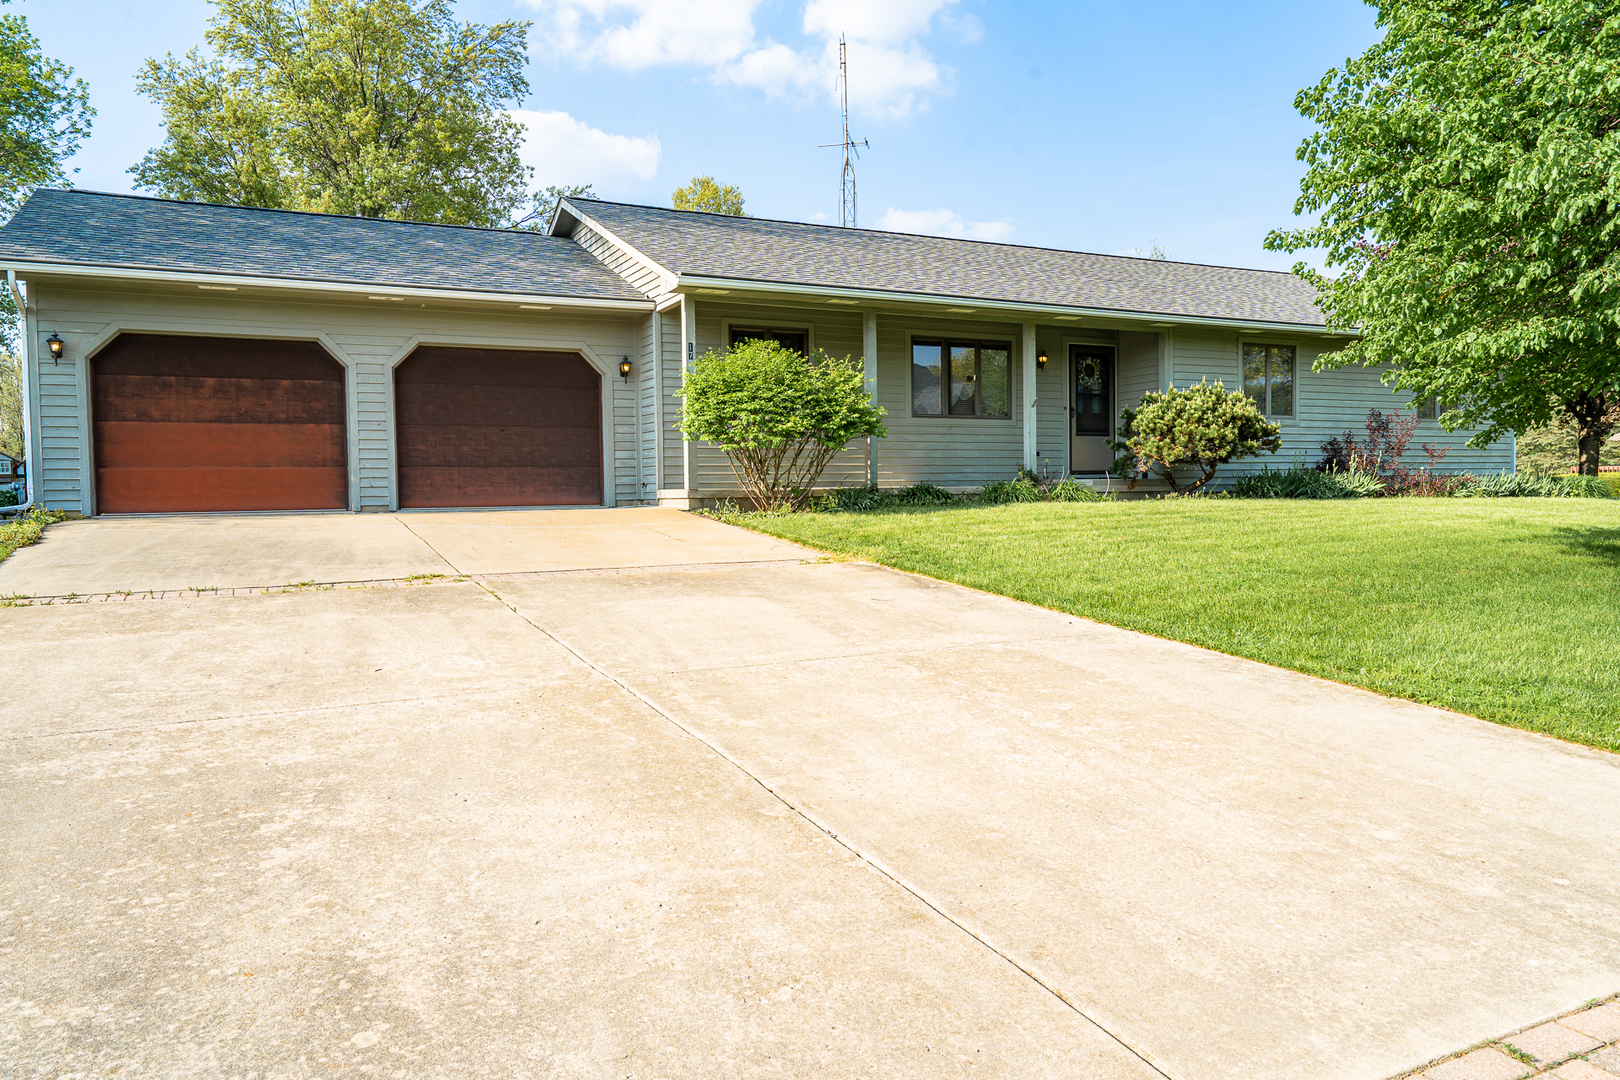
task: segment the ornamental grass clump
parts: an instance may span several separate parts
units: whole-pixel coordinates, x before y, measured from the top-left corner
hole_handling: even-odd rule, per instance
[[[816,349],[807,357],[774,341],[749,341],[734,345],[726,356],[709,351],[692,364],[678,393],[683,405],[679,429],[688,439],[713,443],[725,451],[741,487],[757,508],[803,510],[809,505],[811,489],[834,456],[855,438],[886,436],[885,413],[866,388],[863,365],[850,357],[836,358]]]
[[[1127,448],[1141,471],[1164,479],[1175,494],[1198,492],[1214,478],[1218,466],[1240,458],[1278,452],[1281,445],[1281,427],[1267,421],[1250,398],[1241,393],[1228,393],[1220,381],[1145,393],[1131,420]],[[1197,478],[1186,486],[1176,476],[1176,470],[1197,470]]]

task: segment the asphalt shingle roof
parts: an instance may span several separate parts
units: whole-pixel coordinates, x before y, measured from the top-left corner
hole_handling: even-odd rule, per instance
[[[1116,310],[1124,312],[1323,325],[1310,284],[1287,273],[1093,254],[1062,250],[672,210],[572,198],[569,202],[646,256],[673,273],[750,281],[921,294],[942,297]]]
[[[429,288],[586,299],[645,300],[644,296],[570,240],[532,232],[484,229],[184,202],[127,195],[39,188],[0,231],[0,260],[214,274],[405,288]]]

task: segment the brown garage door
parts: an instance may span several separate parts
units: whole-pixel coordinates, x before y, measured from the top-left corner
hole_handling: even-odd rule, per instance
[[[569,352],[471,349],[423,346],[396,368],[395,387],[400,503],[403,507],[594,505],[603,503],[601,376],[580,354]]]
[[[116,339],[92,359],[92,407],[98,510],[103,513],[339,509],[348,507],[344,369],[316,343],[204,337],[127,334]]]

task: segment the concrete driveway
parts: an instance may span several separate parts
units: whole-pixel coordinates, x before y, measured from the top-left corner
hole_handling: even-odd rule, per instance
[[[57,527],[0,568],[0,593],[77,597],[0,611],[0,661],[25,691],[6,711],[0,802],[0,1049],[12,1075],[755,1077],[1381,1078],[1398,1074],[1620,990],[1620,761],[1613,756],[858,563],[826,562],[803,550],[669,510],[94,521]]]

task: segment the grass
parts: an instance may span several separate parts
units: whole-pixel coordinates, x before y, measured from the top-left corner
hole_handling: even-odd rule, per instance
[[[828,552],[872,561],[1098,620],[1618,752],[1620,749],[1620,506],[1608,500],[1521,499],[1503,500],[1391,499],[1323,502],[1189,499],[1085,504],[1040,504],[737,517],[736,523]]]
[[[20,548],[32,545],[39,540],[47,526],[77,516],[64,511],[34,510],[0,522],[0,562]]]

